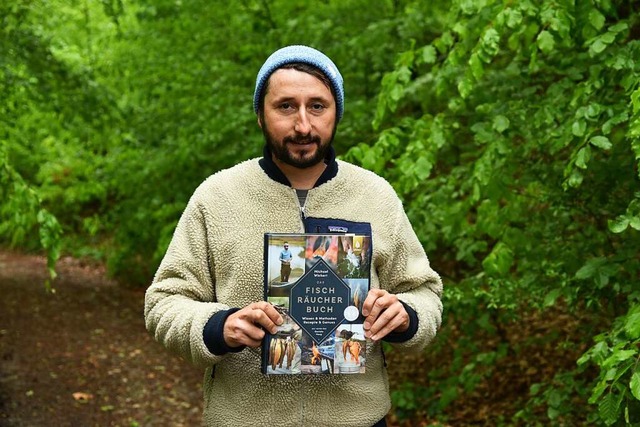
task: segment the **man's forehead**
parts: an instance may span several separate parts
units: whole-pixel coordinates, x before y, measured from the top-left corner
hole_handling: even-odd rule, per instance
[[[334,99],[330,89],[323,81],[316,77],[305,72],[292,69],[278,69],[270,77],[266,96],[281,98],[294,98],[300,96],[304,96],[309,98],[328,99]]]

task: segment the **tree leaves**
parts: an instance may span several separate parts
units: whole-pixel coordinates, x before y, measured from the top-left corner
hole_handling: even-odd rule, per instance
[[[510,122],[508,118],[502,115],[498,115],[494,117],[493,122],[493,129],[497,131],[498,133],[502,133],[509,128],[510,124]]]
[[[640,267],[636,261],[640,246],[635,229],[640,223],[637,192],[640,160],[640,94],[637,87],[637,73],[628,59],[640,56],[640,44],[627,34],[638,13],[622,14],[615,4],[585,3],[578,6],[546,1],[488,5],[452,4],[452,15],[438,16],[440,31],[408,49],[402,58],[421,57],[428,47],[429,62],[422,59],[395,68],[408,67],[413,72],[397,91],[381,90],[375,124],[383,133],[395,129],[399,139],[384,174],[401,194],[424,245],[437,245],[436,265],[451,265],[446,274],[457,295],[445,304],[454,316],[464,317],[473,305],[513,313],[520,306],[515,295],[526,296],[526,306],[573,311],[576,306],[587,307],[601,320],[612,316],[606,308],[615,300],[617,314],[624,313],[637,297],[636,285]],[[598,379],[590,383],[594,396],[604,399],[590,417],[608,423],[621,419],[628,407],[633,342],[623,326],[622,316],[611,327],[608,322],[596,326],[602,334],[598,352],[580,358],[581,366],[590,363],[600,370]],[[435,115],[448,125],[444,141],[436,147],[425,147],[430,174],[419,181],[407,159],[421,159],[413,144],[419,129],[428,129]],[[472,323],[461,328],[473,334]],[[371,146],[382,147],[384,137]],[[439,55],[433,63],[432,46]],[[549,407],[554,416],[560,416],[555,407]]]
[[[488,274],[494,276],[499,276],[506,275],[509,271],[514,261],[514,256],[512,250],[506,244],[499,242],[493,249],[489,255],[482,262],[483,267]]]
[[[589,46],[589,52],[590,56],[594,57],[601,53],[616,40],[617,35],[622,32],[628,29],[628,25],[624,21],[609,27],[608,31],[593,38],[585,43]]]
[[[635,198],[630,201],[625,213],[618,216],[617,218],[608,220],[608,229],[614,233],[622,233],[630,226],[632,229],[640,231],[640,193],[636,193]]]
[[[599,415],[606,425],[610,425],[614,424],[617,420],[620,414],[622,395],[616,395],[612,393],[608,393],[602,398],[598,404]]]
[[[598,10],[594,8],[589,11],[588,17],[589,21],[593,27],[594,29],[599,30],[604,26],[606,19],[604,15]]]
[[[616,218],[618,219],[608,221],[608,226],[610,230],[614,233],[620,233],[626,230],[630,222],[628,218],[622,217]]]
[[[341,68],[348,94],[347,111],[334,143],[342,156],[384,176],[398,192],[433,265],[446,279],[445,306],[468,339],[455,350],[459,361],[471,360],[482,343],[474,341],[479,318],[490,342],[502,339],[492,332],[527,310],[587,311],[599,335],[574,344],[578,349],[597,342],[580,360],[581,370],[592,364],[599,376],[587,385],[599,405],[589,416],[602,422],[620,419],[631,396],[637,396],[637,375],[628,365],[638,332],[636,311],[627,311],[637,299],[640,216],[640,98],[636,64],[640,47],[631,30],[639,18],[635,9],[609,2],[425,2],[388,2],[377,8],[364,1],[307,3],[279,1],[230,3],[213,8],[201,1],[150,5],[139,3],[86,3],[86,15],[58,0],[32,5],[0,6],[4,23],[0,45],[5,73],[0,74],[0,151],[0,235],[15,244],[45,247],[53,264],[59,255],[64,231],[68,250],[108,260],[112,272],[146,283],[168,243],[175,223],[191,192],[206,176],[246,158],[259,156],[262,140],[248,101],[256,71],[270,51],[286,43],[307,43],[327,52]],[[588,411],[560,413],[564,400],[586,404],[584,395],[561,396],[540,391],[547,398],[548,414],[579,425]],[[478,366],[467,365],[466,378],[476,378]],[[453,385],[447,399],[461,397]],[[420,401],[405,399],[407,407]]]
[[[626,317],[624,325],[624,329],[629,339],[634,340],[640,340],[640,303],[630,309]]]
[[[46,232],[39,237],[35,208],[21,209],[1,198],[0,206],[12,211],[2,237],[35,249],[40,239],[55,259],[54,236],[66,242],[66,249],[80,255],[88,254],[108,262],[111,273],[145,285],[162,255],[179,216],[194,188],[210,174],[245,159],[260,156],[263,138],[249,104],[256,72],[268,54],[284,43],[306,43],[329,53],[347,79],[350,114],[343,121],[335,145],[341,155],[346,149],[370,138],[372,108],[384,74],[392,69],[404,40],[416,38],[425,20],[417,15],[408,20],[398,15],[391,4],[373,8],[361,0],[344,4],[305,4],[298,2],[234,3],[210,7],[202,1],[148,5],[138,2],[90,2],[79,9],[57,0],[27,6],[23,2],[0,7],[3,24],[0,50],[6,53],[0,78],[0,140],[8,142],[9,162],[42,206],[41,223]],[[389,100],[402,98],[413,71],[405,65],[389,84]],[[421,54],[399,59],[400,63],[422,60],[425,67],[438,61],[436,49],[426,47]],[[385,162],[376,150],[365,157],[371,166],[379,169]],[[59,231],[49,218],[48,213],[59,221]],[[404,32],[406,37],[392,37],[396,30]],[[414,170],[421,177],[427,170],[421,167]],[[395,108],[393,100],[384,107]],[[64,229],[65,237],[55,234]]]
[[[634,397],[639,401],[640,401],[640,370],[636,370],[633,374],[631,378],[630,386],[629,387]]]
[[[537,38],[537,46],[542,52],[547,54],[553,51],[555,46],[555,41],[553,35],[549,32],[543,29],[540,33]]]
[[[587,126],[586,121],[584,120],[578,120],[573,123],[572,128],[572,134],[575,136],[579,137],[584,136]]]
[[[422,47],[422,61],[426,64],[431,64],[435,63],[436,59],[436,51],[434,47],[429,45]]]
[[[612,144],[608,138],[604,136],[594,136],[596,137],[592,137],[589,141],[591,145],[595,146],[604,150],[608,150],[612,148]]]

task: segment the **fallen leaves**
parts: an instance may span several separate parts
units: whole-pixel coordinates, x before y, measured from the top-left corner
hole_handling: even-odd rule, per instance
[[[143,293],[135,293],[119,287],[97,284],[83,275],[63,274],[55,298],[42,292],[41,281],[35,282],[28,274],[36,270],[29,265],[21,275],[10,274],[0,266],[0,290],[3,296],[0,300],[0,372],[0,424],[20,425],[143,426],[152,424],[162,426],[186,426],[199,425],[202,409],[202,372],[179,360],[162,348],[145,329],[142,313]],[[38,315],[24,316],[22,307],[29,307]],[[17,268],[24,263],[17,259],[11,268]],[[118,301],[119,310],[114,309],[113,301]]]
[[[75,400],[80,403],[88,403],[89,401],[93,399],[93,395],[89,393],[80,392],[76,392],[72,394],[72,395]]]

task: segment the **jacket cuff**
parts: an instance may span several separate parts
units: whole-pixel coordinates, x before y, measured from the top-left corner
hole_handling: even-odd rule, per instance
[[[416,311],[412,308],[402,301],[400,301],[403,305],[406,311],[409,316],[409,326],[407,330],[403,332],[392,332],[385,336],[382,340],[391,343],[400,343],[408,341],[415,335],[418,329],[418,317]]]
[[[208,350],[214,355],[221,356],[227,353],[234,353],[242,351],[247,346],[231,347],[225,343],[223,331],[225,322],[228,316],[240,310],[240,308],[231,308],[231,309],[218,311],[208,320],[203,330],[203,336],[204,342]]]

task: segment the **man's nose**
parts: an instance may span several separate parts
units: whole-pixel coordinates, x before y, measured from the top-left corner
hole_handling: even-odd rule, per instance
[[[296,132],[303,135],[308,135],[311,131],[311,122],[306,110],[302,107],[297,113],[295,126],[294,128]]]

